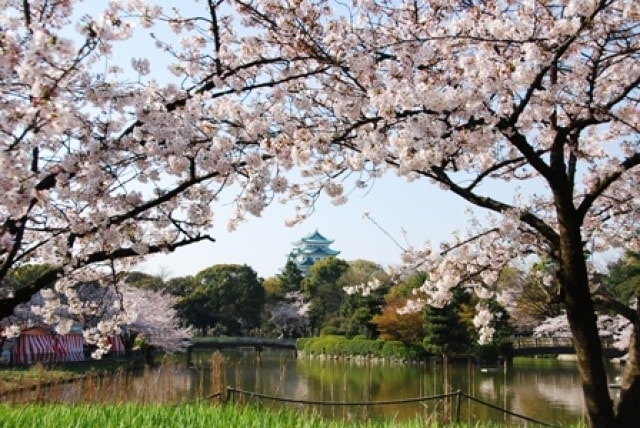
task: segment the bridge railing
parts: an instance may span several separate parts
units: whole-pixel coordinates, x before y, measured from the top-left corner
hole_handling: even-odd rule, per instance
[[[573,348],[574,346],[573,338],[566,336],[560,336],[558,337],[515,337],[511,339],[514,349],[541,348]],[[601,337],[601,342],[604,349],[608,349],[613,348],[613,338],[609,337]]]

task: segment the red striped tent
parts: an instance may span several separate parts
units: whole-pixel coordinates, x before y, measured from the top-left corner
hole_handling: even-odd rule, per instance
[[[54,348],[56,357],[59,362],[81,361],[85,360],[83,347],[84,343],[84,336],[80,333],[72,333],[64,335],[54,335]]]
[[[109,354],[113,355],[120,356],[125,354],[125,346],[123,341],[121,337],[119,336],[111,336],[108,338],[108,342],[111,346],[109,353]]]
[[[58,335],[47,329],[42,327],[35,327],[22,330],[20,334],[14,341],[12,356],[13,363],[18,364],[32,364],[38,362],[49,363],[82,361],[85,359],[83,346],[84,346],[84,338],[82,333],[78,332],[74,332],[64,335]],[[125,346],[121,336],[112,336],[107,338],[107,342],[111,345],[109,355],[121,356],[125,354]]]
[[[13,362],[17,364],[30,364],[38,362],[52,363],[53,362],[61,362],[80,361],[84,360],[84,353],[83,349],[84,339],[82,334],[73,333],[65,335],[52,334],[47,330],[41,327],[27,329],[22,331],[19,337],[15,339],[15,343],[13,349]]]

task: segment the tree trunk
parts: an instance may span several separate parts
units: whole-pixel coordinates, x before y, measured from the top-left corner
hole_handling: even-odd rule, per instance
[[[635,324],[629,347],[627,360],[622,377],[620,395],[620,400],[617,407],[616,425],[614,426],[623,428],[640,427],[640,343],[638,340],[639,327]]]
[[[560,222],[560,241],[559,268],[558,275],[562,290],[568,321],[574,340],[574,345],[581,377],[586,408],[590,419],[591,426],[595,428],[610,428],[615,427],[614,420],[613,403],[609,395],[608,382],[604,366],[602,347],[597,326],[597,319],[594,306],[589,287],[589,282],[579,226],[571,224],[572,219],[563,218]]]

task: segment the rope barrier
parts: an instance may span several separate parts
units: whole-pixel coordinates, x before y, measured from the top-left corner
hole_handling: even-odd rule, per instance
[[[479,399],[474,397],[459,390],[454,393],[435,395],[393,400],[351,402],[343,401],[330,401],[308,400],[296,399],[276,396],[250,391],[246,391],[228,386],[227,389],[227,400],[231,400],[234,394],[244,395],[253,398],[257,398],[287,403],[328,406],[370,406],[404,404],[451,398],[456,397],[456,422],[459,422],[461,406],[461,397],[467,398],[474,402],[517,418],[546,427],[554,428],[554,425],[520,414]]]
[[[228,387],[227,390],[229,394],[236,393],[243,395],[275,401],[299,404],[303,404],[335,406],[366,406],[387,405],[402,404],[426,401],[437,399],[442,399],[454,397],[458,395],[458,392],[454,393],[430,396],[426,397],[419,397],[393,400],[373,401],[348,402],[342,401],[328,401],[306,400],[288,398],[269,395],[255,392],[240,390],[232,387]]]
[[[482,405],[502,412],[509,415],[534,423],[544,426],[549,427],[553,427],[553,425],[531,418],[527,416],[516,413],[509,410],[492,404],[474,397],[463,392],[459,391],[460,395],[469,399],[477,403]]]

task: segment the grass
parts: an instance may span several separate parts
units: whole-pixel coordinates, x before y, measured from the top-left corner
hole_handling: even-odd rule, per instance
[[[83,378],[89,374],[96,375],[100,375],[106,373],[111,373],[119,370],[131,368],[133,365],[140,364],[135,361],[118,359],[106,359],[104,360],[90,360],[82,362],[77,362],[65,364],[45,365],[39,363],[29,366],[13,366],[5,368],[0,368],[0,396],[5,393],[19,389],[27,389],[48,384],[74,380]]]
[[[505,425],[490,423],[457,424],[445,425],[417,419],[405,422],[390,420],[372,420],[364,422],[334,421],[322,419],[319,415],[291,410],[271,410],[255,405],[245,406],[223,405],[219,406],[206,404],[173,406],[167,405],[94,405],[90,406],[54,405],[45,405],[11,406],[0,403],[0,428],[11,428],[36,427],[40,428],[59,427],[90,428],[96,427],[107,428],[117,428],[134,427],[138,428],[179,427],[228,428],[232,427],[255,428],[293,427],[298,428],[464,428],[501,428]],[[581,425],[573,425],[577,428]]]
[[[65,370],[51,369],[45,369],[40,365],[35,365],[37,366],[14,368],[0,371],[0,394],[21,388],[30,388],[40,384],[56,382],[81,378],[83,374],[69,372]]]

